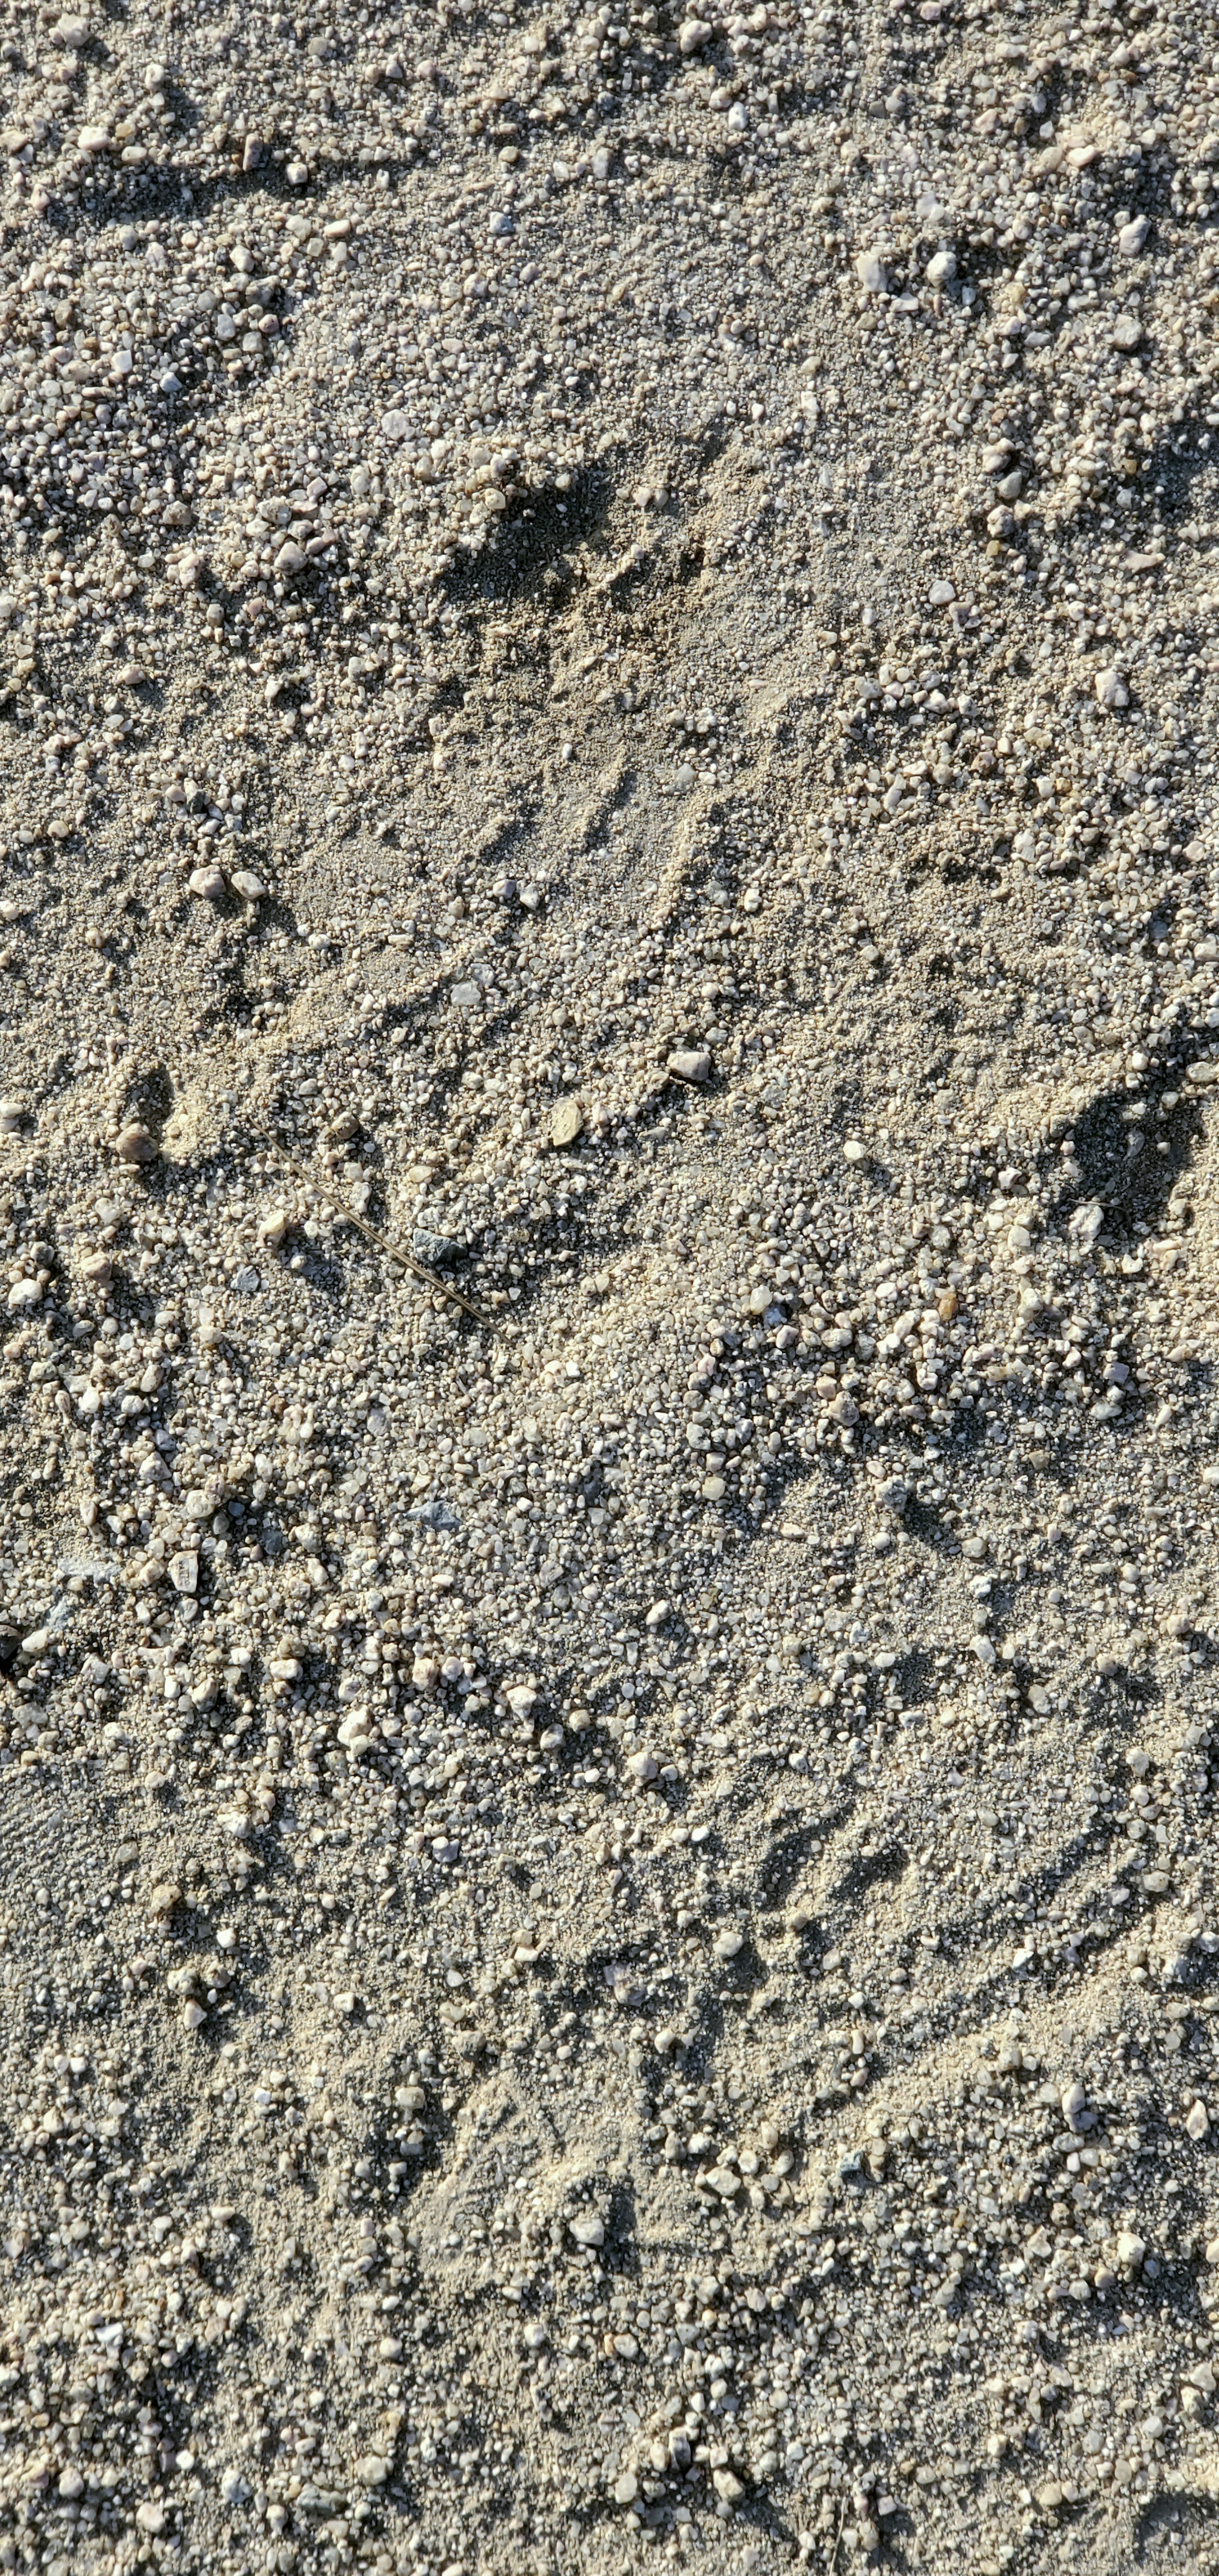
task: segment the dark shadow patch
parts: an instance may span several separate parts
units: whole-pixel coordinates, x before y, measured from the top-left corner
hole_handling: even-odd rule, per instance
[[[1183,2534],[1195,2543],[1214,2539],[1219,2522],[1219,2506],[1214,2499],[1196,2491],[1158,2495],[1144,2504],[1136,2517],[1134,2531],[1134,2560],[1137,2565],[1168,2564],[1168,2551],[1172,2550],[1172,2563],[1177,2563],[1176,2545]]]
[[[503,602],[547,595],[553,602],[553,586],[544,593],[544,578],[550,570],[572,579],[568,550],[600,533],[613,497],[613,485],[604,467],[592,466],[573,474],[569,490],[561,493],[553,483],[522,495],[506,510],[473,553],[459,554],[437,585],[442,596],[449,601]]]
[[[638,2229],[635,2187],[628,2174],[615,2180],[611,2186],[604,2214],[607,2249],[611,2247],[615,2271],[633,2278],[639,2277],[641,2269],[638,2251]]]
[[[1139,1221],[1157,1232],[1164,1222],[1170,1199],[1183,1177],[1202,1134],[1202,1101],[1182,1090],[1185,1066],[1208,1040],[1191,1038],[1170,1066],[1151,1074],[1136,1094],[1114,1089],[1098,1095],[1076,1119],[1073,1129],[1074,1159],[1051,1147],[1038,1159],[1038,1176],[1052,1188],[1056,1175],[1064,1184],[1048,1201],[1051,1221],[1067,1227],[1076,1209],[1096,1199],[1105,1210],[1105,1231],[1125,1234]],[[1161,1106],[1167,1094],[1173,1106]]]
[[[831,1907],[844,1903],[859,1903],[880,1884],[899,1882],[907,1868],[907,1854],[898,1843],[890,1843],[875,1851],[855,1855],[831,1888],[829,1902]]]
[[[172,1079],[164,1065],[157,1064],[135,1078],[126,1089],[123,1099],[123,1112],[125,1120],[142,1122],[159,1146],[165,1128],[173,1112],[176,1096]]]
[[[892,1668],[891,1678],[906,1707],[921,1706],[936,1695],[936,1669],[934,1654],[926,1648],[914,1647],[906,1651]]]
[[[814,1843],[818,1842],[826,1828],[821,1820],[810,1818],[794,1831],[786,1834],[773,1845],[759,1872],[759,1890],[765,1905],[779,1907],[796,1887],[812,1854]]]
[[[976,856],[962,856],[945,862],[941,872],[944,885],[953,886],[974,882],[989,886],[999,883],[1000,871],[990,857],[979,852]]]
[[[1213,448],[1201,451],[1198,438],[1209,430],[1207,396],[1173,417],[1171,425],[1157,443],[1134,488],[1139,501],[1156,494],[1156,515],[1153,521],[1150,510],[1136,513],[1148,523],[1149,551],[1159,552],[1164,544],[1160,527],[1214,506],[1217,461]],[[1173,231],[1181,228],[1180,214],[1173,217]]]
[[[913,1495],[907,1505],[902,1525],[907,1535],[925,1546],[943,1552],[949,1547],[953,1534],[947,1527],[934,1504]]]

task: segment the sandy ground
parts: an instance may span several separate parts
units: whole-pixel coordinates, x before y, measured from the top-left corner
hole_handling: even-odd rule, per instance
[[[882,13],[763,7],[723,21],[650,10],[10,11],[0,55],[0,1000],[2,1945],[0,2567],[117,2576],[131,2569],[615,2572],[644,2553],[751,2576],[786,2562],[978,2571],[1215,2566],[1212,1705],[1219,884],[1213,844],[1218,61],[1205,13],[923,3]]]

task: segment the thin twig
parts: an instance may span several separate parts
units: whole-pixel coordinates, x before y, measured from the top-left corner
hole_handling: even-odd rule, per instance
[[[280,1151],[279,1158],[288,1172],[305,1188],[316,1191],[323,1198],[376,1248],[391,1261],[409,1272],[436,1293],[457,1305],[488,1331],[496,1330],[494,1320],[459,1290],[378,1233],[359,1213],[334,1192],[330,1184],[320,1181]]]

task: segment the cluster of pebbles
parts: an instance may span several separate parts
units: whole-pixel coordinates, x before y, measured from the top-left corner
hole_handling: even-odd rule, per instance
[[[0,1427],[0,1985],[0,2569],[564,2576],[644,2555],[726,2568],[1210,2569],[1219,2478],[1215,1821],[1219,956],[1215,749],[1219,56],[1210,19],[1172,2],[756,6],[721,21],[656,7],[106,10],[10,9],[0,50]]]

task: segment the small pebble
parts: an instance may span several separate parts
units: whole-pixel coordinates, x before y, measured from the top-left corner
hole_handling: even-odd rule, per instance
[[[583,1129],[584,1117],[582,1105],[575,1097],[558,1101],[552,1114],[550,1132],[552,1145],[557,1148],[567,1147],[576,1142]]]
[[[219,866],[209,864],[198,868],[191,872],[188,882],[191,893],[211,903],[220,902],[227,890],[227,881]]]

